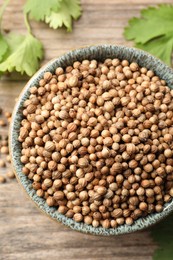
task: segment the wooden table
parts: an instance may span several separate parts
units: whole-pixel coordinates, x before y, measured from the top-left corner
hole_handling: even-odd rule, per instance
[[[156,246],[152,240],[149,230],[131,234],[114,237],[100,237],[77,233],[55,222],[50,220],[47,216],[43,215],[27,197],[21,189],[18,183],[14,180],[0,186],[0,260],[32,260],[41,259],[74,260],[78,259],[93,260],[128,260],[147,260],[151,259]],[[94,0],[82,0],[83,14],[79,21],[74,23],[74,29],[72,33],[67,33],[63,28],[55,31],[50,29],[43,23],[32,22],[33,33],[43,42],[45,50],[45,56],[44,63],[52,58],[56,57],[71,49],[90,44],[108,43],[130,45],[132,44],[124,40],[123,33],[123,28],[127,25],[127,21],[133,16],[138,16],[140,10],[148,5],[161,3],[164,1],[158,0],[153,1],[145,0]],[[25,84],[26,80],[22,80],[18,76],[18,80],[11,78],[2,78],[0,82],[0,105],[6,109],[12,111],[15,99]],[[25,33],[26,29],[23,22],[22,5],[25,1],[21,0],[11,0],[3,19],[3,27],[5,29],[21,33]],[[170,0],[165,2],[173,3]],[[3,0],[0,0],[1,5]]]

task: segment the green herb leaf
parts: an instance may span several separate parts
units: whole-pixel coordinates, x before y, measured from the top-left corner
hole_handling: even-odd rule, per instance
[[[46,0],[42,1],[38,0],[27,0],[27,1],[24,7],[24,11],[27,15],[28,13],[31,19],[32,18],[38,21],[42,21],[44,20],[46,15],[50,15],[51,11],[56,11],[60,8],[60,4],[62,0]]]
[[[149,52],[154,55],[158,57],[162,60],[169,65],[171,65],[171,57],[173,46],[173,33],[171,33],[166,35],[152,40],[153,41],[148,41],[148,42],[144,44],[140,44],[140,43],[135,44],[135,47],[142,49]]]
[[[35,37],[28,33],[26,36],[20,35],[11,34],[7,37],[7,41],[9,45],[9,51],[5,61],[3,61],[0,65],[0,72],[4,72],[8,71],[9,72],[16,71],[21,73],[21,74],[25,73],[30,76],[32,76],[37,70],[39,66],[39,61],[43,56],[43,51],[41,42],[35,38]]]
[[[3,60],[4,56],[8,50],[8,45],[6,40],[2,34],[0,34],[0,62]]]
[[[78,0],[63,0],[61,3],[61,5],[57,12],[51,12],[51,13],[48,17],[48,14],[45,19],[46,23],[48,23],[50,27],[54,28],[52,29],[58,29],[56,28],[61,27],[64,25],[67,29],[67,31],[72,31],[72,18],[74,19],[78,19],[81,15],[81,10],[80,1]]]
[[[150,7],[141,11],[141,18],[132,18],[129,22],[129,26],[125,28],[124,35],[127,40],[132,40],[135,42],[135,46],[145,50],[156,56],[161,59],[169,65],[170,65],[171,61],[171,55],[173,47],[173,5],[161,5],[156,8]]]
[[[173,220],[173,215],[170,215],[170,216],[152,228],[151,233],[153,238],[158,244],[159,248],[155,251],[153,259],[156,260],[172,260],[173,258],[173,223],[172,218]]]

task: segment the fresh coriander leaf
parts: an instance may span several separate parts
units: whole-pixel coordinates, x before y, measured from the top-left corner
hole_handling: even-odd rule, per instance
[[[171,64],[171,56],[173,48],[173,5],[169,5],[165,4],[166,5],[160,5],[156,8],[154,7],[150,7],[141,11],[141,18],[132,18],[129,22],[129,26],[125,28],[124,35],[127,40],[132,40],[135,42],[135,46],[139,48],[143,49],[151,53],[159,58],[169,65]]]
[[[80,1],[78,0],[63,0],[61,3],[61,5],[57,12],[51,12],[51,14],[45,18],[46,23],[48,23],[50,27],[54,28],[52,29],[58,29],[56,28],[61,27],[64,25],[67,29],[67,31],[72,31],[72,18],[74,19],[78,19],[81,15],[81,10]]]
[[[149,52],[155,56],[159,57],[162,61],[163,60],[166,64],[171,65],[171,56],[173,48],[173,33],[169,33],[169,34],[160,37],[147,42],[144,44],[139,43],[135,44],[135,47],[142,49],[148,52]]]
[[[39,66],[39,61],[42,57],[43,55],[43,51],[41,42],[35,38],[35,37],[28,33],[26,36],[17,35],[11,34],[7,39],[7,41],[9,45],[9,52],[6,58],[6,60],[1,63],[0,64],[0,72],[4,72],[8,71],[9,72],[16,71],[21,73],[21,74],[25,73],[30,76],[31,76],[35,73]]]
[[[166,218],[166,219],[154,226],[151,230],[151,234],[155,242],[158,244],[159,248],[156,249],[153,259],[156,260],[172,260],[173,258],[173,223],[172,218],[173,220],[173,214]]]
[[[7,53],[8,49],[8,45],[6,40],[2,34],[0,34],[0,63],[3,59],[5,54]]]
[[[24,7],[24,11],[25,13],[30,15],[30,17],[38,21],[43,21],[46,15],[50,15],[51,11],[56,11],[60,8],[60,4],[62,0],[46,0],[42,1],[38,0],[27,0],[27,1]]]
[[[162,35],[166,35],[169,32],[173,32],[173,5],[160,5],[158,8],[150,7],[141,11],[141,18],[132,18],[129,22],[129,26],[125,28],[125,30],[124,34],[127,40],[133,40],[136,42],[145,43],[150,40],[154,38]]]
[[[18,48],[22,41],[23,42],[25,38],[25,36],[23,35],[19,35],[14,33],[10,33],[6,35],[6,40],[8,44],[9,48],[8,47],[7,57],[11,54]]]

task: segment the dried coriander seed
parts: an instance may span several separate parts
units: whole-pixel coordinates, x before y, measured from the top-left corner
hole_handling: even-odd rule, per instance
[[[0,175],[0,183],[5,183],[6,182],[6,178],[4,176]]]

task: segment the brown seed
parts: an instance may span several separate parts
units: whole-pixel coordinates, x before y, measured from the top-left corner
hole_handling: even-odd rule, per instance
[[[81,191],[79,194],[79,199],[80,197],[81,201],[86,201],[88,198],[88,192],[86,191]]]
[[[44,191],[42,189],[38,189],[36,192],[37,196],[42,197],[44,196]]]
[[[96,228],[96,226],[97,228],[100,224],[98,220],[93,220],[92,222],[92,226]]]
[[[156,212],[161,212],[163,210],[163,206],[161,205],[156,205],[155,208]]]
[[[113,197],[114,195],[113,191],[112,191],[109,189],[108,188],[106,195],[105,193],[105,198],[109,199]]]
[[[123,212],[121,208],[117,208],[119,209],[115,209],[112,213],[112,215],[114,218],[118,218],[122,216],[123,214]]]
[[[72,78],[71,76],[68,82],[68,85],[71,87],[76,87],[78,84],[78,78],[76,76],[72,76]]]
[[[133,196],[129,198],[129,203],[135,206],[138,205],[139,201],[138,197],[137,196]]]
[[[84,216],[89,214],[90,213],[90,209],[88,205],[87,207],[86,205],[82,207],[82,215]]]
[[[131,160],[129,163],[129,167],[133,169],[137,168],[138,164],[138,162],[134,160]]]
[[[109,187],[110,190],[115,191],[119,188],[118,187],[117,183],[114,183],[114,182],[110,184]]]
[[[172,150],[170,149],[166,149],[164,152],[165,157],[170,158],[173,156]]]
[[[101,213],[96,211],[96,212],[93,213],[93,219],[98,220],[100,220],[102,217]]]
[[[94,117],[90,117],[90,118],[87,123],[88,126],[96,126],[97,123],[97,119]]]
[[[73,217],[73,218],[76,222],[80,222],[84,219],[83,218],[82,214],[78,213],[75,213]]]
[[[6,120],[0,119],[0,126],[2,126],[2,127],[7,125],[5,121]]]
[[[60,205],[58,209],[58,212],[65,215],[68,210],[68,208],[66,206],[62,205]]]
[[[107,147],[103,147],[103,149],[101,153],[102,153],[103,158],[108,158],[110,155],[110,151]]]
[[[55,201],[53,197],[49,196],[46,200],[47,205],[51,207],[52,206],[54,206]]]
[[[104,103],[104,107],[105,111],[110,112],[112,112],[114,109],[115,108],[113,103],[110,101],[108,101]]]
[[[59,113],[59,118],[62,119],[67,119],[69,116],[68,112],[65,110],[61,110]]]
[[[90,225],[91,225],[93,220],[92,217],[88,216],[85,216],[84,219],[84,223]]]
[[[9,179],[14,179],[15,177],[15,175],[13,171],[11,170],[12,171],[8,171],[6,174]]]
[[[117,218],[116,220],[118,225],[123,225],[125,221],[125,220],[122,216],[121,218]]]
[[[66,195],[67,199],[70,201],[72,201],[76,199],[76,196],[74,192],[68,192]]]
[[[153,189],[148,189],[150,188],[146,189],[146,196],[149,197],[153,197],[154,195],[154,193]]]
[[[169,192],[170,196],[173,197],[173,188],[171,188]]]
[[[130,144],[126,144],[126,150],[129,155],[131,155],[135,153],[136,151],[136,146],[132,143],[128,143]]]
[[[96,192],[96,193],[93,194],[93,200],[96,201],[100,201],[102,197],[102,195],[101,195]]]
[[[103,220],[102,225],[102,227],[107,229],[110,228],[110,221],[108,219],[104,219],[106,220]]]
[[[107,191],[106,187],[102,186],[99,186],[97,189],[97,193],[100,195],[105,195]]]
[[[164,141],[168,143],[170,143],[172,141],[173,137],[171,134],[165,134],[164,137]]]
[[[43,183],[44,183],[44,184],[47,188],[52,186],[52,180],[47,178],[46,178]]]
[[[111,99],[111,96],[109,92],[105,92],[102,94],[102,98],[106,101]]]
[[[89,138],[85,137],[81,139],[81,144],[85,147],[89,146],[90,142]]]
[[[145,193],[145,189],[143,187],[139,187],[136,192],[138,196],[143,196]]]
[[[97,104],[98,106],[102,106],[104,104],[104,100],[102,96],[98,96],[97,99]]]
[[[61,200],[65,199],[64,198],[64,193],[61,191],[56,191],[53,196],[54,196],[54,199],[58,201]]]
[[[57,163],[54,161],[49,161],[48,165],[48,169],[52,171],[56,170],[57,166]]]
[[[0,175],[0,183],[5,183],[6,182],[6,178],[4,176]]]
[[[36,106],[32,104],[28,105],[26,109],[29,115],[30,114],[31,114],[35,112],[36,108]]]
[[[147,165],[143,165],[145,166],[143,167],[146,172],[149,173],[153,171],[153,168],[152,164],[145,164]]]
[[[111,137],[108,137],[104,138],[103,142],[105,146],[109,146],[108,147],[112,145],[113,143],[113,139]]]
[[[83,188],[87,185],[87,182],[85,178],[80,178],[78,181],[79,185],[77,186],[76,185],[76,189],[78,187],[78,188],[80,191],[84,189]]]
[[[124,209],[123,212],[123,216],[126,218],[130,216],[131,212],[129,209]]]
[[[148,207],[147,204],[148,203],[142,202],[139,204],[139,209],[143,211],[146,211]]]
[[[9,152],[9,148],[6,146],[2,146],[0,152],[3,154],[8,154]]]
[[[72,132],[76,131],[77,127],[77,125],[73,123],[69,123],[71,124],[68,124],[67,129],[69,133]]]
[[[4,160],[2,159],[0,159],[0,168],[6,167],[6,164]]]
[[[141,185],[143,188],[147,188],[150,187],[150,183],[149,180],[142,180]]]
[[[129,217],[127,217],[125,221],[126,224],[128,225],[132,225],[134,221],[133,218]]]
[[[128,97],[123,97],[122,96],[121,101],[122,106],[126,106],[130,101],[130,98]]]
[[[6,156],[6,161],[10,163],[11,161],[11,156],[9,155]]]
[[[166,176],[165,175],[165,171],[164,168],[160,167],[159,166],[156,170],[157,174],[162,177]]]
[[[45,72],[43,76],[43,77],[46,82],[50,81],[50,80],[52,77],[52,73],[48,72]]]
[[[111,227],[113,228],[117,227],[117,221],[115,220],[111,220],[110,223]]]
[[[115,174],[120,173],[121,173],[123,168],[121,163],[117,162],[113,164],[112,167],[113,173],[117,173]]]
[[[20,138],[22,138],[24,140],[28,135],[29,134],[27,129],[24,127],[23,126],[20,130]]]
[[[85,158],[80,158],[78,161],[78,163],[79,167],[84,168],[88,167],[89,163],[87,159]]]
[[[45,149],[49,152],[51,152],[55,150],[55,144],[51,141],[47,141],[45,144]]]

